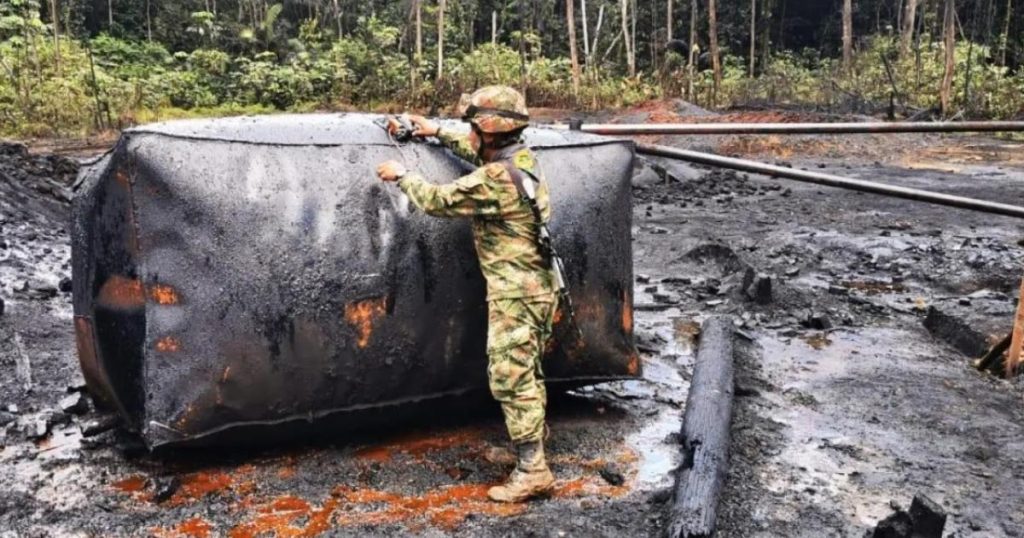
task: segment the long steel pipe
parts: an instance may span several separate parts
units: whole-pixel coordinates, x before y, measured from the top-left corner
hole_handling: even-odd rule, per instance
[[[683,160],[695,163],[784,178],[822,185],[890,196],[940,205],[1020,218],[1024,218],[1024,207],[983,200],[879,183],[816,172],[805,171],[747,160],[719,156],[712,154],[657,145],[638,143],[636,147],[638,153]]]
[[[1024,132],[1024,121],[964,121],[962,122],[864,122],[842,123],[719,123],[645,124],[581,124],[578,130],[589,133],[605,135],[702,135],[769,134],[867,134],[890,133],[942,133],[965,132]],[[560,124],[551,126],[557,129],[572,129],[569,125]]]

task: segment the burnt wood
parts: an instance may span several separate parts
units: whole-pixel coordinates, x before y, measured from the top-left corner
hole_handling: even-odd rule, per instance
[[[668,534],[669,538],[685,538],[708,537],[714,534],[718,502],[728,469],[732,403],[734,394],[733,352],[734,328],[732,318],[728,316],[713,316],[703,323],[695,367],[687,400],[682,429],[683,461],[677,471],[674,500],[670,508]]]

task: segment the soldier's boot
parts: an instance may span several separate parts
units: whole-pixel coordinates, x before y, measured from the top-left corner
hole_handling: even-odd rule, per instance
[[[522,502],[528,499],[550,493],[554,483],[554,478],[546,462],[542,440],[520,444],[516,446],[518,462],[505,484],[488,489],[488,496],[492,501],[512,503]]]

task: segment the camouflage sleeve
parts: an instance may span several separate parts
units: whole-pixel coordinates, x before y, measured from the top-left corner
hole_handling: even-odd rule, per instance
[[[472,147],[468,140],[468,136],[452,130],[441,128],[437,134],[437,139],[459,157],[472,163],[479,165],[479,158],[476,151]]]
[[[442,185],[436,185],[426,181],[417,173],[409,173],[399,181],[398,186],[409,198],[413,204],[429,215],[441,217],[491,217],[500,215],[500,204],[495,196],[484,168],[480,168],[468,175],[462,177],[454,182]]]

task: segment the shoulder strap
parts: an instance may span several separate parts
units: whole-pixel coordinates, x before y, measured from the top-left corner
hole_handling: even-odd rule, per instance
[[[564,309],[577,337],[578,341],[582,341],[582,333],[575,316],[573,304],[569,292],[564,266],[561,258],[556,251],[548,228],[543,219],[543,215],[536,199],[535,184],[539,185],[540,181],[535,175],[528,170],[517,168],[510,158],[500,161],[509,173],[520,196],[529,206],[533,215],[538,231],[537,240],[539,249],[554,271],[557,287]],[[529,177],[529,181],[524,180],[524,175]]]
[[[518,168],[509,160],[505,160],[500,162],[509,173],[520,197],[530,206],[531,210],[534,214],[535,220],[539,223],[543,223],[543,218],[536,199],[536,189],[534,184],[539,184],[539,179],[534,175],[528,171]],[[525,181],[524,175],[529,176],[530,182]]]

